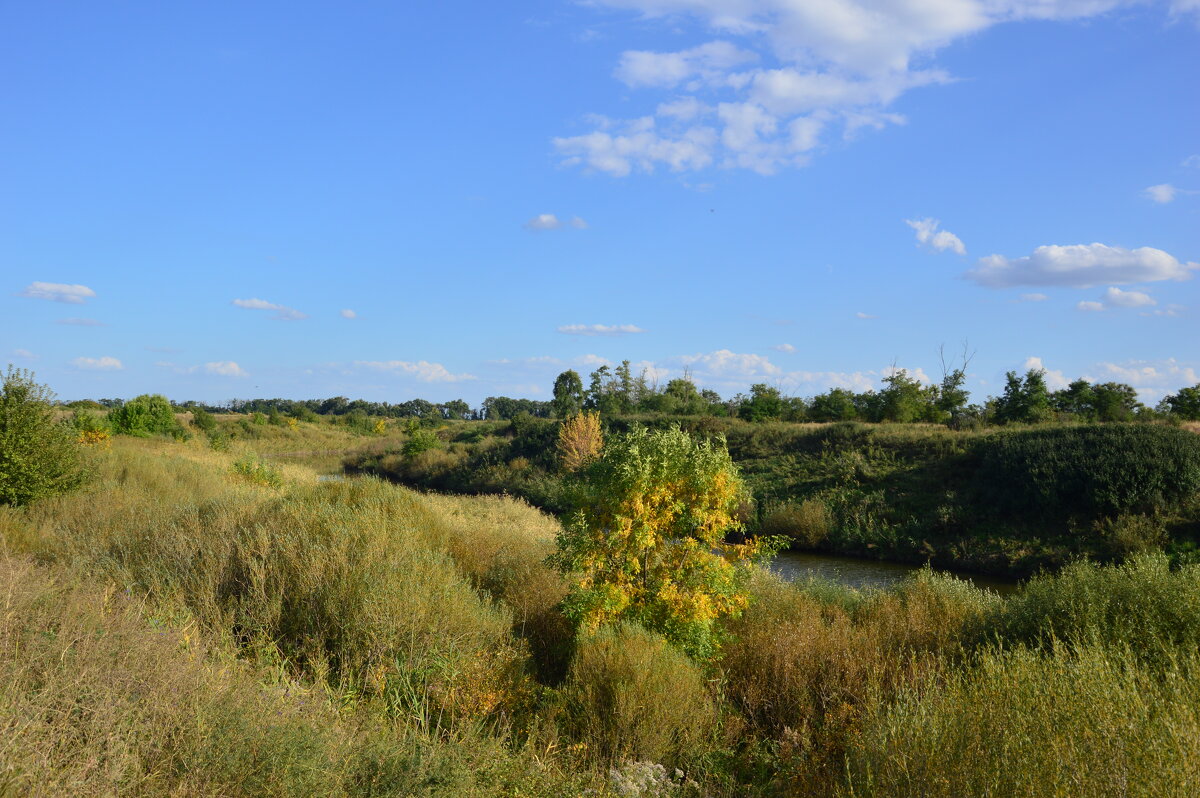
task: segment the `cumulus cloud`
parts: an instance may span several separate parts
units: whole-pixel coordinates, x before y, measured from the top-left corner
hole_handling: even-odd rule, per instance
[[[916,239],[920,245],[926,245],[938,252],[949,250],[961,255],[966,255],[966,250],[964,244],[956,235],[945,230],[937,230],[940,224],[939,220],[928,218],[913,220],[905,220],[906,224],[916,231]]]
[[[98,320],[87,318],[73,318],[56,319],[56,324],[71,326],[98,327],[108,326],[107,324]]]
[[[419,381],[428,383],[443,382],[450,383],[477,379],[471,374],[454,374],[441,364],[424,361],[412,362],[393,360],[391,361],[355,361],[356,366],[399,375],[411,377]]]
[[[1129,308],[1152,306],[1158,304],[1153,298],[1144,292],[1122,290],[1116,287],[1109,287],[1105,294],[1105,301],[1110,305]]]
[[[581,324],[558,326],[557,331],[562,334],[588,336],[612,336],[642,333],[646,330],[632,324],[610,325],[598,324],[587,325]]]
[[[1060,390],[1065,388],[1069,385],[1069,381],[1061,370],[1052,370],[1047,368],[1041,357],[1031,356],[1026,359],[1023,365],[1024,371],[1034,370],[1043,372],[1045,381],[1047,386],[1050,390]]]
[[[1176,197],[1179,189],[1169,184],[1160,184],[1145,188],[1142,193],[1147,198],[1156,203],[1165,204],[1172,202]]]
[[[203,368],[204,372],[212,375],[232,377],[248,377],[248,373],[244,370],[235,361],[217,361],[206,363]]]
[[[855,313],[855,317],[859,319],[865,320],[874,319],[878,318],[878,316],[870,314],[865,313],[860,311]]]
[[[351,309],[343,309],[339,311],[339,315],[344,319],[352,320],[357,318],[357,312]]]
[[[536,216],[527,221],[523,226],[526,230],[537,232],[571,229],[583,230],[588,228],[586,221],[577,216],[565,221],[559,219],[555,214],[545,213]]]
[[[1097,312],[1105,310],[1103,303],[1096,301],[1085,301],[1077,302],[1076,309],[1083,312]]]
[[[1029,19],[1052,20],[1093,16],[1137,0],[1062,0],[1053,3],[1030,0],[743,0],[594,0],[589,4],[626,9],[673,26],[678,16],[713,31],[713,38],[697,46],[675,51],[630,50],[621,54],[613,71],[616,80],[641,93],[671,92],[668,102],[655,102],[653,115],[616,122],[593,117],[593,131],[552,140],[564,163],[619,176],[666,167],[676,171],[702,169],[713,166],[750,169],[766,175],[787,166],[803,166],[826,139],[905,122],[887,107],[909,90],[951,82],[952,77],[940,69],[913,66],[949,44],[997,24]]]
[[[1003,288],[1023,285],[1040,286],[1066,286],[1086,288],[1102,284],[1118,284],[1189,279],[1200,264],[1182,263],[1166,252],[1150,247],[1142,247],[1134,250],[1094,243],[1089,245],[1039,246],[1031,255],[1012,259],[999,255],[991,255],[980,259],[976,267],[965,274],[968,279],[986,287]]]
[[[84,304],[87,299],[95,297],[95,292],[87,286],[76,284],[63,284],[35,281],[25,288],[21,295],[27,297],[72,304]]]
[[[1101,362],[1097,366],[1104,380],[1122,382],[1138,388],[1155,387],[1166,389],[1191,386],[1200,382],[1200,375],[1195,367],[1189,366],[1173,358],[1160,361],[1128,361],[1123,364],[1111,362]]]
[[[1020,295],[1020,300],[1027,302],[1039,302],[1046,301],[1049,297],[1043,293],[1025,293]]]
[[[308,318],[306,314],[293,308],[256,298],[249,299],[235,299],[231,301],[233,305],[244,309],[274,311],[276,319],[285,320],[300,320]]]
[[[103,356],[98,358],[78,357],[70,362],[77,368],[85,370],[120,370],[124,368],[123,364],[119,359],[109,356]]]
[[[788,353],[794,353],[797,351],[796,347],[787,343],[782,344],[778,344],[772,348],[778,351]]]
[[[756,354],[739,354],[727,349],[722,349],[710,353],[683,356],[681,360],[687,366],[695,368],[698,374],[725,379],[734,378],[764,378],[782,375],[782,370],[767,358]]]

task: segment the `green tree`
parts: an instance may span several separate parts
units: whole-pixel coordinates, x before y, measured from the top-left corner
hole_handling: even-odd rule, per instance
[[[575,370],[569,370],[559,374],[554,383],[552,400],[554,415],[559,418],[567,418],[580,412],[583,407],[583,387],[580,375]]]
[[[67,491],[78,487],[86,478],[80,447],[71,428],[54,421],[53,394],[47,387],[35,383],[32,372],[8,366],[0,393],[0,504],[23,505],[41,497]]]
[[[1045,381],[1045,371],[1041,369],[1030,369],[1022,379],[1015,371],[1007,371],[1005,391],[1003,395],[995,401],[995,418],[1000,423],[1036,423],[1048,420],[1052,412],[1050,397]]]
[[[723,444],[696,441],[676,426],[666,430],[636,429],[607,443],[601,455],[586,471],[578,508],[558,536],[555,562],[574,582],[564,603],[565,612],[588,633],[618,620],[631,620],[662,634],[696,657],[710,657],[717,648],[716,620],[739,613],[747,604],[746,588],[753,561],[766,551],[760,543],[726,544],[726,535],[742,528],[736,516],[747,491]]]
[[[164,396],[143,394],[110,411],[109,421],[114,433],[144,437],[157,434],[171,435],[179,426],[170,403]]]
[[[876,396],[876,421],[884,421],[907,423],[930,418],[934,397],[932,391],[923,387],[917,380],[910,377],[905,369],[893,369],[892,373],[882,379],[886,387]]]
[[[821,422],[856,420],[859,415],[854,393],[848,390],[840,388],[833,388],[825,394],[815,396],[809,404],[808,411],[809,420]]]
[[[1184,420],[1200,421],[1200,383],[1194,386],[1182,388],[1179,392],[1164,399],[1164,403],[1172,415]]]
[[[751,385],[751,396],[739,407],[739,416],[746,420],[754,422],[763,422],[771,420],[777,420],[783,415],[785,408],[785,402],[778,388],[761,383]]]

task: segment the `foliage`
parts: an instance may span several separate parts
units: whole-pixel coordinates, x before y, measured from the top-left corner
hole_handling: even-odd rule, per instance
[[[708,751],[718,715],[700,668],[661,637],[625,623],[603,629],[579,642],[564,689],[571,733],[585,745],[589,757],[606,765],[628,759],[648,760],[673,766],[689,764]]]
[[[579,508],[559,536],[556,562],[575,582],[565,604],[567,613],[587,633],[618,619],[628,619],[661,633],[696,657],[711,657],[717,648],[716,619],[739,613],[746,605],[745,585],[753,562],[765,550],[759,543],[727,544],[724,537],[742,526],[736,516],[746,490],[724,446],[696,441],[676,427],[661,431],[638,429],[608,442],[601,457],[588,469]]]
[[[752,385],[750,398],[742,404],[739,410],[740,417],[749,421],[758,422],[779,419],[784,413],[785,403],[778,388],[761,383]]]
[[[144,394],[126,402],[119,407],[112,409],[109,414],[109,422],[114,433],[143,437],[156,434],[171,435],[179,426],[170,403],[165,396]]]
[[[282,486],[283,482],[282,476],[278,470],[270,464],[253,455],[246,455],[235,460],[232,466],[232,471],[241,476],[252,483],[268,487],[278,488]]]
[[[404,457],[410,459],[414,458],[424,452],[441,447],[441,442],[435,433],[422,427],[414,420],[410,420],[406,431],[407,436],[401,450]]]
[[[1050,396],[1045,381],[1045,371],[1040,369],[1030,369],[1022,379],[1015,371],[1007,372],[1005,389],[1003,395],[995,400],[994,417],[999,424],[1018,423],[1036,423],[1047,420],[1051,414]]]
[[[1200,437],[1186,431],[1163,426],[1136,424],[1118,424],[1029,430],[1018,433],[991,436],[979,446],[981,459],[976,481],[983,497],[997,512],[1007,514],[1030,514],[1058,518],[1077,516],[1085,518],[1175,509],[1193,498],[1200,487]]]
[[[3,378],[3,385],[0,391],[0,504],[23,505],[42,497],[71,490],[82,484],[86,477],[79,447],[71,428],[54,421],[53,394],[46,386],[36,383],[30,371],[9,367]]]
[[[1194,386],[1182,388],[1175,394],[1165,398],[1164,403],[1172,415],[1184,420],[1195,421],[1200,421],[1200,383]]]
[[[559,427],[558,442],[558,451],[564,468],[568,471],[577,471],[598,457],[603,447],[603,434],[601,429],[599,413],[586,411],[564,420]]]
[[[213,414],[198,406],[193,406],[191,409],[191,423],[199,430],[207,434],[213,432],[217,427],[216,420]]]
[[[555,417],[565,419],[582,411],[584,401],[582,381],[578,373],[573,370],[569,370],[559,374],[554,383],[552,407]]]

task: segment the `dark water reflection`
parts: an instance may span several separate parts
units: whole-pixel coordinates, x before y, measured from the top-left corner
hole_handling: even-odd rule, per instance
[[[770,566],[771,570],[788,581],[805,581],[813,577],[843,584],[859,589],[885,589],[902,581],[921,567],[917,565],[893,563],[827,554],[784,552],[778,555]],[[935,570],[969,581],[979,587],[1003,594],[1011,593],[1017,589],[1017,581],[1000,577],[943,569]]]

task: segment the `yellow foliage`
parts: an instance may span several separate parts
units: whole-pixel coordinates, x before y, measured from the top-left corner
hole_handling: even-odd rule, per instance
[[[91,446],[97,446],[103,448],[108,448],[111,444],[111,437],[109,432],[105,430],[84,430],[79,433],[77,440],[80,444]]]
[[[569,471],[576,471],[595,459],[603,448],[603,436],[598,413],[584,412],[564,420],[559,428],[558,447],[564,468]]]

